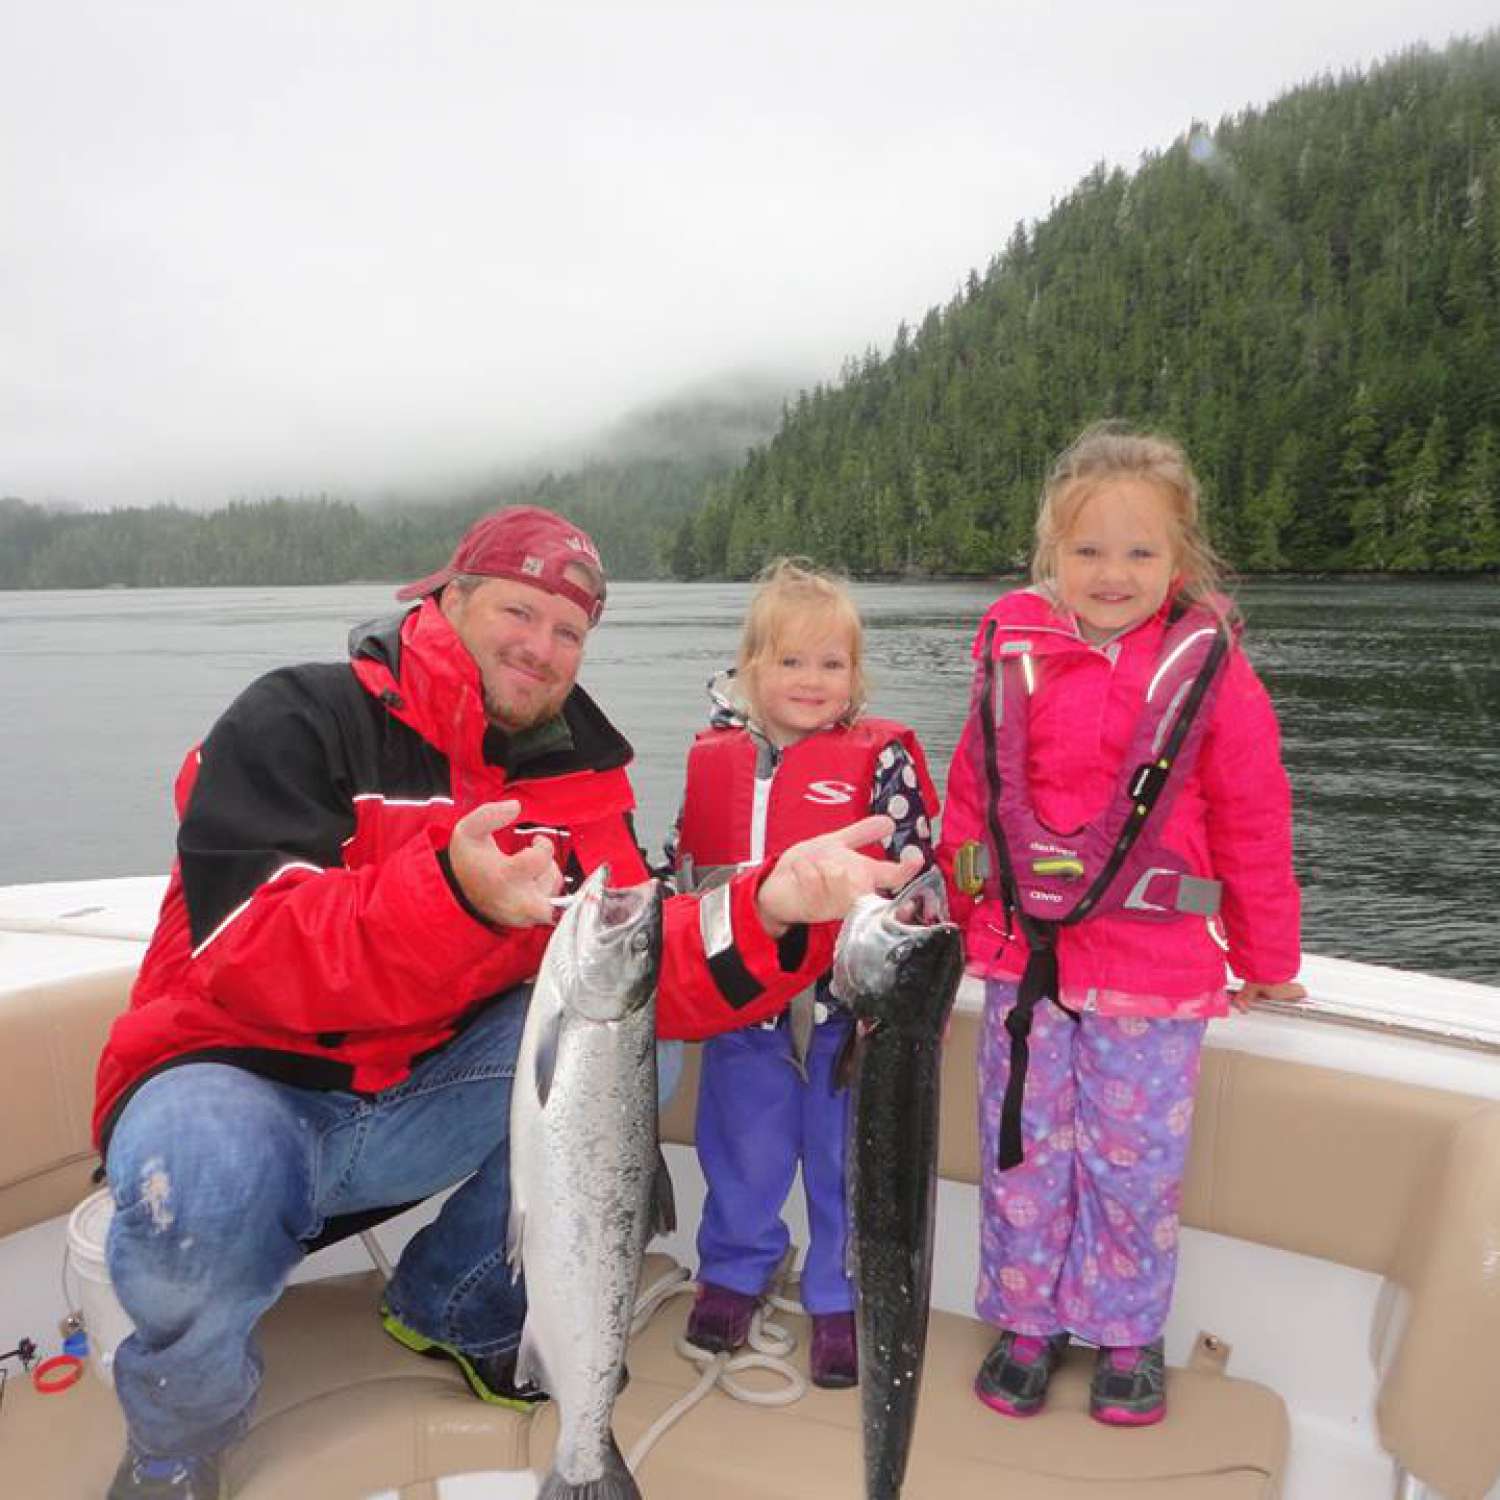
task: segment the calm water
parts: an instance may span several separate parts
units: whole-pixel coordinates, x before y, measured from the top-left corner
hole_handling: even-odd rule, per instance
[[[1261,584],[1242,589],[1251,653],[1278,703],[1298,809],[1298,864],[1305,891],[1305,944],[1313,951],[1500,983],[1500,585],[1491,583]],[[171,781],[185,748],[202,736],[229,698],[254,675],[279,663],[339,657],[347,627],[391,607],[388,585],[331,588],[0,593],[0,689],[6,720],[0,750],[6,817],[0,844],[0,883],[164,871],[172,853]],[[704,716],[703,681],[733,655],[745,586],[620,584],[590,648],[583,680],[635,743],[640,835],[657,847],[675,809],[684,747]],[[967,696],[969,634],[995,590],[983,584],[861,586],[874,682],[874,708],[915,725],[936,768],[947,765]]]

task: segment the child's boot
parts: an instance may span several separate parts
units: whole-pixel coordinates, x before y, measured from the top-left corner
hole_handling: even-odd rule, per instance
[[[1145,1345],[1099,1348],[1090,1391],[1090,1413],[1099,1422],[1119,1426],[1146,1426],[1161,1421],[1165,1414],[1165,1370],[1163,1340],[1159,1338]]]
[[[752,1317],[758,1305],[759,1298],[708,1282],[702,1282],[687,1323],[686,1336],[688,1342],[711,1353],[732,1352],[742,1346],[748,1339]]]
[[[850,1312],[814,1315],[810,1356],[810,1371],[813,1384],[823,1388],[836,1389],[852,1387],[858,1383],[857,1340],[854,1314]]]
[[[982,1364],[975,1382],[975,1393],[981,1401],[992,1409],[1010,1416],[1021,1417],[1033,1415],[1042,1408],[1050,1380],[1069,1343],[1069,1334],[1061,1332],[1045,1338],[1004,1330]]]

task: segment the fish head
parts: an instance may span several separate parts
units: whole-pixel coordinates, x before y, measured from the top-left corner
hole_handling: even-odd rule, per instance
[[[836,944],[832,984],[833,994],[845,1003],[856,1017],[924,1034],[939,1034],[944,1027],[962,971],[962,945],[959,930],[950,920],[941,872],[931,867],[888,898],[874,893],[861,898],[846,917]]]
[[[568,974],[566,1007],[592,1022],[618,1021],[641,1010],[656,994],[661,952],[661,888],[655,880],[620,888],[609,886],[609,865],[600,865],[581,885],[553,934],[548,946],[561,945],[556,957]]]

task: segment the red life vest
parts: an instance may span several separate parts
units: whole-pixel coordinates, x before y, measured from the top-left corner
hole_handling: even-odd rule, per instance
[[[725,878],[739,865],[771,860],[799,841],[846,826],[868,813],[880,752],[898,742],[911,757],[927,817],[935,816],[938,801],[919,742],[911,730],[894,721],[863,717],[853,725],[820,731],[785,748],[770,779],[756,782],[758,740],[744,727],[714,727],[699,733],[689,753],[682,815],[678,828],[677,857],[682,889],[697,889]]]

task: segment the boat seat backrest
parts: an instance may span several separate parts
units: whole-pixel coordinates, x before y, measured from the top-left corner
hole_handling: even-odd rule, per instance
[[[1377,1273],[1389,1279],[1388,1317],[1375,1335],[1382,1375],[1377,1412],[1382,1441],[1401,1463],[1445,1494],[1483,1494],[1500,1470],[1500,1428],[1489,1410],[1500,1374],[1500,1103],[1209,1046],[1205,1051],[1182,1215],[1185,1224]],[[95,1064],[111,1019],[126,1003],[133,970],[125,968],[34,986],[0,1002],[0,1086],[5,1126],[0,1132],[0,1235],[65,1214],[90,1191],[97,1160],[88,1137]],[[952,1180],[973,1184],[979,1177],[975,1090],[976,1016],[964,1011],[954,1016],[945,1052],[940,1172]],[[691,1144],[698,1062],[695,1046],[662,1127],[666,1139]]]

